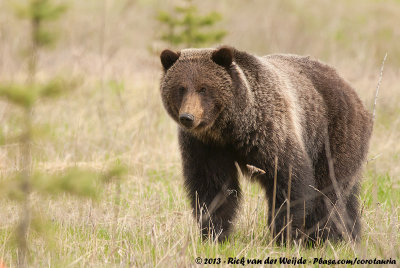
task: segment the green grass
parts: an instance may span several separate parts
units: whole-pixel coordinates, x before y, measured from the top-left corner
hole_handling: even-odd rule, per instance
[[[400,239],[396,228],[400,219],[398,213],[399,191],[394,187],[393,182],[387,174],[375,174],[368,172],[364,180],[361,201],[364,205],[363,213],[364,229],[362,242],[355,246],[344,242],[333,244],[327,243],[316,248],[306,248],[295,246],[287,248],[270,244],[266,220],[266,203],[260,187],[242,179],[245,201],[235,225],[235,229],[230,240],[221,244],[200,241],[198,230],[192,219],[189,205],[184,195],[180,176],[171,172],[159,172],[150,168],[140,180],[131,178],[122,183],[120,212],[116,230],[113,229],[113,186],[105,189],[106,194],[98,203],[84,202],[73,197],[65,197],[43,200],[35,200],[35,207],[45,215],[51,219],[51,229],[53,245],[46,247],[47,243],[43,236],[34,233],[30,239],[35,267],[41,267],[50,261],[52,267],[63,267],[78,260],[73,267],[104,267],[117,266],[122,263],[139,267],[159,265],[165,267],[194,264],[195,257],[210,258],[220,258],[225,261],[230,257],[253,259],[277,258],[285,256],[289,258],[293,257],[334,259],[338,257],[342,259],[365,258],[375,257],[380,258],[389,258],[400,244]],[[8,264],[15,257],[9,240],[14,226],[10,225],[0,230],[0,241],[5,241],[2,250],[4,259]],[[377,186],[377,199],[379,205],[373,202],[373,186]],[[67,215],[52,212],[62,207]],[[380,219],[381,215],[387,219],[384,224]],[[389,237],[392,244],[384,243]]]
[[[383,207],[387,211],[398,208],[400,201],[400,187],[399,182],[393,179],[388,173],[382,174],[377,174],[373,171],[369,171],[366,178],[363,183],[363,187],[361,199],[363,201],[366,208],[373,208],[374,204]]]

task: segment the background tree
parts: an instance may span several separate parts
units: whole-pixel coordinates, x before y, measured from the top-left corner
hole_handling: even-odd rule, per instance
[[[183,6],[175,6],[174,11],[170,13],[166,11],[160,11],[157,17],[157,20],[162,23],[165,29],[161,36],[161,39],[166,42],[175,47],[203,47],[211,44],[220,42],[224,38],[227,33],[223,30],[215,29],[215,24],[223,18],[218,12],[211,12],[205,15],[200,15],[197,8],[191,0],[186,0],[186,4]]]
[[[2,137],[3,142],[10,140],[16,140],[20,147],[18,172],[0,180],[0,196],[8,197],[21,203],[19,222],[15,234],[17,246],[17,267],[27,267],[29,251],[28,239],[30,230],[45,233],[46,220],[34,217],[30,196],[33,191],[42,194],[57,194],[64,192],[92,198],[96,198],[99,191],[100,182],[110,181],[112,179],[119,178],[123,171],[119,164],[102,174],[93,171],[74,168],[69,169],[57,174],[46,174],[34,170],[31,146],[37,134],[44,135],[42,131],[37,131],[39,127],[33,124],[33,116],[35,104],[40,100],[51,100],[75,87],[76,82],[60,78],[53,78],[45,82],[37,82],[36,75],[40,49],[48,48],[56,42],[56,35],[46,27],[47,23],[58,19],[66,10],[66,5],[55,4],[49,0],[29,0],[23,4],[15,6],[16,14],[22,19],[27,19],[30,24],[29,46],[26,51],[27,67],[27,79],[25,83],[0,83],[0,97],[13,104],[16,110],[22,111],[21,131],[15,138]]]

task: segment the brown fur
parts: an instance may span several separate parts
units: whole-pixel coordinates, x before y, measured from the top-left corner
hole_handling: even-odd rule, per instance
[[[273,219],[272,210],[274,166],[274,158],[278,157],[277,183],[274,231],[276,235],[286,224],[286,201],[290,166],[292,168],[290,228],[286,228],[295,239],[309,238],[312,243],[325,238],[340,239],[344,238],[357,239],[360,234],[359,206],[358,201],[360,171],[367,152],[372,128],[371,117],[350,85],[338,75],[332,67],[310,58],[291,55],[273,55],[259,57],[228,47],[216,49],[195,49],[183,50],[177,53],[167,50],[160,55],[165,70],[161,83],[161,93],[165,109],[180,126],[179,137],[185,183],[197,218],[203,226],[203,235],[217,235],[220,240],[225,239],[228,234],[240,200],[240,189],[235,162],[245,174],[249,165],[266,172],[257,174],[256,178],[265,189],[269,206],[269,223]],[[179,118],[183,113],[193,115],[193,125],[189,127],[183,125]],[[206,217],[200,217],[199,209],[210,208]]]

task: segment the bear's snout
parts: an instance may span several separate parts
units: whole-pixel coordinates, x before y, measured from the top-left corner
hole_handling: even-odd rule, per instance
[[[203,119],[204,109],[202,102],[202,96],[193,92],[190,93],[185,95],[183,98],[179,111],[179,116],[178,120],[181,125],[188,129],[192,129],[198,127],[202,120]]]
[[[179,120],[181,124],[188,128],[190,128],[193,126],[194,120],[194,116],[192,114],[186,113],[184,113],[179,116]]]

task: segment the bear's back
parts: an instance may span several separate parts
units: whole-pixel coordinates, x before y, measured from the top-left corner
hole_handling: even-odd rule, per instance
[[[289,79],[295,83],[300,80],[308,81],[312,86],[312,90],[315,90],[322,99],[322,104],[324,108],[328,124],[328,132],[331,149],[333,155],[341,155],[342,159],[335,164],[349,175],[359,167],[366,156],[372,129],[372,116],[366,109],[355,91],[346,80],[341,77],[333,67],[309,57],[293,55],[276,54],[263,57],[263,59],[284,71]],[[307,99],[308,93],[303,91],[299,99],[305,106],[305,111],[315,116],[321,103],[317,104],[320,100]],[[312,130],[313,128],[309,126],[305,130]],[[320,133],[322,129],[313,129]],[[317,136],[311,135],[317,138],[319,134],[315,133]],[[311,89],[307,86],[306,91]]]

